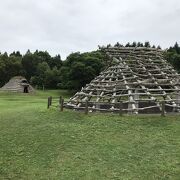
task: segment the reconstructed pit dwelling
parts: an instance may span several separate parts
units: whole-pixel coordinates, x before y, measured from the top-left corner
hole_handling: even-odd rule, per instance
[[[20,76],[16,76],[12,78],[11,78],[8,83],[3,86],[0,90],[5,91],[12,92],[27,93],[33,93],[34,91],[33,87],[32,87],[24,77]]]
[[[72,108],[78,110],[84,109],[88,100],[88,107],[89,111],[115,112],[119,111],[119,107],[120,101],[123,112],[132,113],[159,113],[161,110],[161,101],[165,101],[165,112],[179,112],[180,106],[180,76],[173,68],[164,58],[162,50],[153,48],[138,47],[134,48],[118,47],[100,47],[101,51],[105,53],[113,62],[116,62],[116,64],[109,67],[105,70],[98,76],[78,92],[71,98],[67,104],[67,108]]]

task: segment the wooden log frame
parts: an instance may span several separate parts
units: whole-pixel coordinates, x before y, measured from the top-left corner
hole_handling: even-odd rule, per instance
[[[120,111],[116,106],[117,103],[122,102],[122,111],[136,114],[140,111],[151,109],[155,109],[155,108],[161,112],[162,108],[161,101],[165,101],[164,107],[172,109],[179,109],[180,101],[180,76],[167,61],[163,58],[163,51],[158,49],[152,48],[140,48],[110,47],[100,48],[107,56],[118,64],[111,66],[102,72],[97,77],[84,87],[81,91],[76,93],[68,102],[66,106],[72,108],[77,109],[81,109],[85,108],[88,103],[88,111],[94,110],[111,111]]]

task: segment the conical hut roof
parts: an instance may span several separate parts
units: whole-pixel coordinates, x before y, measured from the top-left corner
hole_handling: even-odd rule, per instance
[[[112,111],[114,112],[119,111],[120,104],[122,107],[123,111],[131,113],[155,113],[161,111],[161,101],[165,101],[166,111],[176,111],[179,109],[180,101],[180,92],[179,75],[173,68],[164,58],[163,51],[158,49],[152,48],[136,48],[114,47],[104,47],[100,49],[113,61],[117,64],[108,68],[83,88],[72,97],[67,104],[67,108],[81,109],[85,108],[86,101],[88,101],[89,110],[92,111],[100,110],[101,111]]]
[[[34,89],[33,88],[24,77],[20,76],[16,76],[12,78],[11,78],[8,83],[4,85],[1,89],[3,91],[18,92],[25,93],[23,92],[30,93],[34,92]]]

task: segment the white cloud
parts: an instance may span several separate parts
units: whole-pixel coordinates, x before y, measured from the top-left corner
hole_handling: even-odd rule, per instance
[[[176,0],[167,1],[159,0],[75,0],[15,0],[8,0],[1,2],[0,11],[0,50],[10,52],[14,50],[19,50],[24,53],[27,49],[36,50],[36,49],[49,51],[53,55],[60,53],[65,59],[65,56],[72,52],[79,51],[88,51],[97,49],[98,44],[102,45],[110,43],[114,43],[118,41],[123,43],[135,41],[143,41],[148,40],[155,44],[159,44],[164,47],[167,47],[179,40],[180,22],[179,24],[180,10],[180,1]]]

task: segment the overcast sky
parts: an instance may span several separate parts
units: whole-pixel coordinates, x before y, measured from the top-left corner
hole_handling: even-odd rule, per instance
[[[0,5],[0,51],[5,52],[3,51],[11,52],[15,50],[19,50],[24,54],[29,48],[32,52],[37,49],[42,50],[47,50],[52,55],[60,54],[63,59],[72,52],[80,51],[80,52],[96,50],[98,45],[105,45],[109,43],[114,44],[118,41],[121,43],[136,41],[144,41],[148,40],[153,44],[157,45],[159,44],[164,48],[174,44],[176,41],[180,42],[180,0],[1,0]]]

